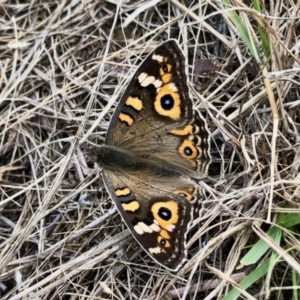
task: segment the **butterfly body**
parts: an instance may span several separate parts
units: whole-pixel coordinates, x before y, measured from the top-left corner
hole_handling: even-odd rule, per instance
[[[188,229],[193,218],[195,204],[199,202],[200,192],[195,180],[205,177],[210,160],[209,147],[210,136],[206,128],[204,120],[193,108],[188,91],[184,56],[176,41],[169,40],[156,48],[143,62],[130,82],[113,115],[107,134],[105,145],[101,146],[98,155],[98,163],[103,167],[103,179],[107,189],[129,229],[140,244],[158,263],[171,270],[178,270],[186,258],[185,240]]]

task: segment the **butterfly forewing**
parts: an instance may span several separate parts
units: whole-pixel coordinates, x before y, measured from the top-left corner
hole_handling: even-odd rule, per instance
[[[118,145],[127,144],[137,138],[155,130],[166,130],[174,127],[174,122],[184,123],[192,118],[192,104],[189,98],[188,93],[187,80],[185,72],[185,60],[182,52],[175,40],[171,40],[160,45],[151,53],[147,57],[135,73],[124,93],[113,115],[107,135],[107,144],[113,144],[117,143]],[[152,121],[155,117],[155,122]]]

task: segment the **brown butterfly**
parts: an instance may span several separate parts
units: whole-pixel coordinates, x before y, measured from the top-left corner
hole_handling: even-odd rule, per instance
[[[204,198],[195,180],[205,177],[210,161],[210,135],[206,127],[205,121],[193,107],[189,94],[185,69],[185,58],[179,46],[175,40],[169,40],[160,45],[144,60],[131,80],[119,103],[116,108],[110,123],[105,144],[97,148],[97,161],[103,169],[103,179],[106,187],[117,208],[134,237],[143,248],[154,260],[168,269],[175,271],[179,269],[186,259],[186,236],[199,202]]]

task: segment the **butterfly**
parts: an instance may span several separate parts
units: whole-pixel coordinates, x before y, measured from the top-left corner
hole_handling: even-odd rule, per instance
[[[170,270],[177,271],[187,259],[186,242],[186,236],[194,217],[198,213],[199,203],[204,199],[197,181],[205,177],[211,160],[210,151],[210,135],[205,122],[199,112],[193,109],[193,104],[189,96],[186,71],[186,59],[176,40],[171,39],[158,46],[141,64],[134,75],[115,109],[108,129],[105,143],[97,148],[97,162],[102,168],[103,180],[107,190],[128,228],[136,240],[147,253],[158,263]]]

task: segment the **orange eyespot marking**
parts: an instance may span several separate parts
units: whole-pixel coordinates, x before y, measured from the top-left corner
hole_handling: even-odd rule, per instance
[[[155,220],[156,220],[160,227],[168,231],[172,231],[177,223],[179,219],[178,210],[178,205],[175,201],[171,200],[170,201],[164,202],[158,202],[153,204],[151,208],[151,211],[153,215]]]
[[[194,145],[192,141],[188,139],[185,139],[178,149],[181,156],[186,159],[191,160],[197,157],[198,156],[198,152]]]
[[[116,188],[115,193],[117,197],[128,196],[131,194],[131,190],[128,188],[126,187],[121,189],[117,189]]]
[[[169,241],[160,236],[158,236],[157,240],[160,245],[165,248],[167,248],[171,247],[171,245]],[[163,252],[163,249],[162,250]]]
[[[129,127],[130,126],[134,123],[134,119],[130,116],[124,113],[120,113],[119,116],[119,120],[126,123]]]
[[[130,106],[137,111],[141,111],[143,107],[142,101],[137,97],[129,97],[126,101],[126,105],[129,106]]]
[[[193,125],[190,124],[188,125],[182,129],[175,129],[170,131],[171,134],[179,136],[185,136],[192,133],[193,129]]]
[[[165,65],[164,63],[160,69],[160,76],[162,76],[166,74],[171,72],[172,68],[172,65],[171,64],[167,64],[167,62]]]
[[[179,120],[181,116],[181,100],[179,95],[177,92],[177,88],[174,83],[170,83],[165,85],[160,89],[160,90],[157,95],[154,102],[154,106],[155,110],[159,115],[171,118],[173,120]]]
[[[139,209],[140,206],[138,202],[137,201],[133,201],[129,203],[122,203],[122,206],[125,211],[129,211],[134,212]]]
[[[166,84],[170,82],[172,78],[172,74],[170,73],[172,69],[172,65],[170,64],[163,64],[160,69],[160,76],[164,84]]]
[[[184,190],[177,190],[173,192],[176,194],[178,194],[184,196],[187,200],[191,201],[193,199],[193,195]]]

